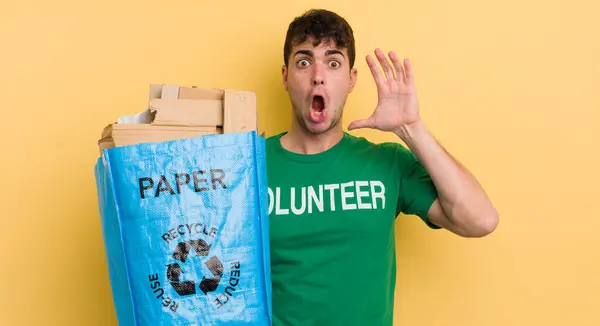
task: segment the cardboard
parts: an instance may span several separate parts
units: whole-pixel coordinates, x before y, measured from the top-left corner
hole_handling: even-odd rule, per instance
[[[225,91],[217,89],[206,89],[194,87],[188,88],[190,87],[179,87],[179,99],[213,100],[223,100]]]
[[[179,126],[215,126],[224,127],[224,100],[203,100],[181,99],[153,99],[150,103],[150,112],[155,116],[152,124],[156,125]],[[231,104],[227,107],[231,108]]]
[[[98,145],[101,150],[147,142],[159,142],[178,139],[196,137],[211,134],[223,134],[222,128],[218,127],[194,127],[172,126],[156,126],[149,124],[111,124],[104,128],[101,138],[98,142]]]
[[[224,133],[245,132],[253,130],[257,130],[257,117],[256,98],[255,93],[249,92],[241,92],[225,91],[224,96],[224,118],[223,127]]]
[[[185,87],[177,85],[162,85],[152,84],[149,89],[148,108],[140,113],[121,117],[114,123],[109,124],[103,129],[98,144],[100,150],[148,142],[157,142],[215,134],[242,132],[257,130],[257,117],[256,94],[250,91],[242,91],[211,88]]]
[[[153,84],[150,85],[149,102],[155,99],[193,99],[216,100],[223,100],[225,90],[215,88],[211,89],[203,88],[199,88],[195,86],[189,87],[174,85],[161,85]]]

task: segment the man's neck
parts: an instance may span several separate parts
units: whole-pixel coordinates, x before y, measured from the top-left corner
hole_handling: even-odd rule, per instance
[[[321,134],[313,134],[307,131],[302,128],[293,126],[281,139],[281,145],[289,151],[301,154],[316,154],[328,150],[340,141],[344,134],[343,130],[339,126]]]

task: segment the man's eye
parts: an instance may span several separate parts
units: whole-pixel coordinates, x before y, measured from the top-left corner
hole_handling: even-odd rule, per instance
[[[329,63],[330,67],[334,68],[338,68],[341,64],[337,61],[332,61]]]
[[[309,64],[308,60],[304,59],[299,61],[298,61],[297,65],[301,67],[304,67],[309,65]]]

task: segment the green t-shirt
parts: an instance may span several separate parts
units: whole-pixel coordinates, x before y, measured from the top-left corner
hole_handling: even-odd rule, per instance
[[[267,139],[267,171],[269,190],[269,207],[273,296],[273,326],[330,326],[367,326],[392,325],[393,319],[396,258],[394,232],[395,217],[401,212],[418,215],[430,228],[439,228],[427,221],[427,213],[437,194],[430,177],[414,155],[399,143],[376,144],[346,133],[341,141],[329,150],[318,154],[304,155],[286,151],[280,144],[281,133]]]

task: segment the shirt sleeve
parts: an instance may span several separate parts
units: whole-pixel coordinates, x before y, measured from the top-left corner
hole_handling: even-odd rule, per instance
[[[433,229],[440,229],[440,227],[430,222],[427,216],[430,208],[434,201],[438,198],[438,194],[434,184],[429,174],[421,163],[412,152],[399,144],[398,153],[399,179],[398,213],[403,213],[409,215],[416,215],[429,227]]]

